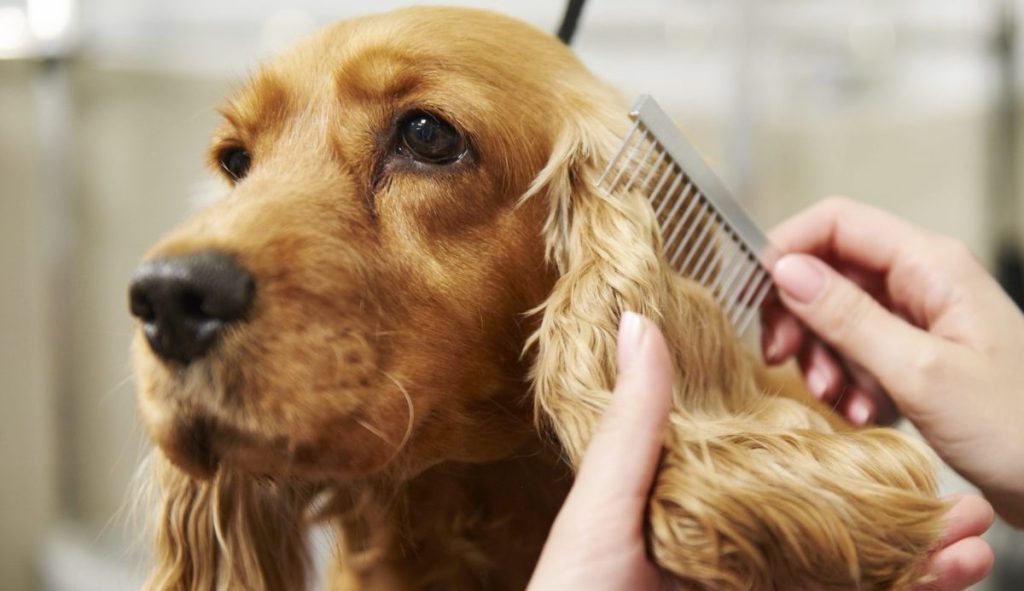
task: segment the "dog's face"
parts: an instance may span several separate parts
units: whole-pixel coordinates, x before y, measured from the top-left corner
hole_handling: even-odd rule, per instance
[[[140,318],[135,350],[142,414],[152,437],[174,463],[194,476],[208,475],[220,465],[250,472],[312,479],[359,478],[398,466],[406,476],[443,459],[480,461],[511,454],[530,431],[522,346],[531,328],[525,312],[542,302],[555,277],[545,262],[541,233],[547,206],[538,198],[519,206],[519,200],[548,158],[556,135],[572,79],[589,75],[558,41],[515,21],[482,12],[419,8],[348,22],[326,29],[267,67],[227,107],[210,151],[211,164],[232,184],[228,195],[157,244],[135,276],[131,296],[133,313]]]

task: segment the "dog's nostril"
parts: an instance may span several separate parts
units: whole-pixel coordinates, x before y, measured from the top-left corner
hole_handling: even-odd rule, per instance
[[[144,294],[132,289],[130,292],[130,311],[132,315],[145,322],[152,322],[155,318],[154,310],[148,299]]]
[[[153,351],[163,358],[185,364],[203,356],[215,342],[224,326],[245,317],[255,292],[255,285],[251,275],[229,255],[215,251],[202,251],[187,256],[159,259],[145,263],[138,268],[132,281],[129,298],[131,313],[143,322],[143,331]]]

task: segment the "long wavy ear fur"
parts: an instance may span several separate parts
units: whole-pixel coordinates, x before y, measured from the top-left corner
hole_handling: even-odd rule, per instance
[[[649,541],[651,554],[682,588],[762,590],[787,589],[897,589],[921,582],[923,564],[938,539],[947,505],[937,499],[932,463],[923,445],[888,428],[835,433],[821,414],[800,403],[765,392],[757,381],[758,363],[738,342],[720,310],[703,288],[677,275],[663,262],[657,223],[645,197],[638,193],[606,194],[595,189],[595,178],[618,143],[622,112],[596,105],[569,122],[553,148],[551,159],[524,198],[547,198],[551,204],[546,233],[549,257],[561,276],[542,310],[542,323],[530,342],[538,354],[533,374],[538,418],[557,437],[570,464],[577,467],[614,384],[616,331],[621,312],[628,309],[644,314],[661,326],[672,350],[676,373],[673,411],[665,437],[665,451],[649,505]]]
[[[156,556],[145,591],[199,591],[226,590],[273,591],[304,588],[308,567],[306,552],[306,510],[312,495],[310,491],[221,471],[209,480],[196,480],[180,471],[167,461],[159,451],[153,451],[150,462],[161,510],[155,512]]]

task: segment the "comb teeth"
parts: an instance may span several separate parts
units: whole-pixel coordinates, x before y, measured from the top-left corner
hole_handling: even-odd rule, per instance
[[[768,269],[778,256],[760,230],[651,97],[641,96],[630,115],[633,123],[622,144],[598,180],[598,187],[609,193],[637,190],[643,192],[651,202],[660,226],[663,256],[676,271],[706,287],[720,305],[738,334],[745,333],[773,286]]]

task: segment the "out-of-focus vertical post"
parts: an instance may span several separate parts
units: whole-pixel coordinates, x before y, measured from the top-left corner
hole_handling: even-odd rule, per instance
[[[44,396],[51,402],[50,423],[45,431],[54,433],[52,447],[56,453],[53,479],[57,485],[58,511],[73,515],[77,504],[72,479],[73,402],[70,389],[70,360],[65,337],[71,321],[71,274],[75,243],[73,172],[73,104],[68,64],[78,44],[77,0],[27,0],[21,4],[8,4],[0,8],[0,60],[21,61],[31,67],[35,141],[24,144],[35,146],[38,152],[34,157],[39,173],[35,182],[36,194],[19,198],[34,199],[40,225],[29,234],[38,240],[33,251],[38,253],[45,277],[45,299],[39,306],[46,329],[44,350],[50,355],[45,364],[51,392],[23,394]]]
[[[67,62],[63,57],[49,56],[36,65],[33,93],[35,98],[37,139],[40,176],[37,182],[43,226],[40,235],[47,276],[47,301],[43,304],[46,310],[48,347],[51,357],[53,396],[52,418],[55,436],[57,490],[61,513],[73,516],[77,513],[77,497],[75,493],[72,443],[74,439],[74,402],[72,392],[69,344],[66,338],[72,322],[72,267],[76,240],[75,203],[72,177],[73,173],[72,96]]]

